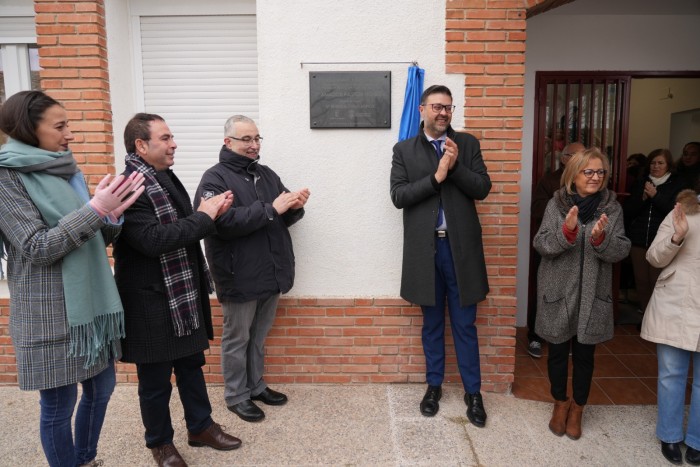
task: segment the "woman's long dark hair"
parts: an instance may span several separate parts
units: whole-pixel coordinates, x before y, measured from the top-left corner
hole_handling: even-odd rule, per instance
[[[36,130],[44,114],[47,109],[56,105],[61,105],[59,102],[41,91],[22,91],[13,95],[4,103],[0,109],[0,130],[12,138],[26,144],[37,147],[40,145],[36,134]]]

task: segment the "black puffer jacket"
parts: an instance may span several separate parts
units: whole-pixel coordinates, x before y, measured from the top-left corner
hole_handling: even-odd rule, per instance
[[[220,152],[219,163],[205,172],[195,195],[196,207],[201,198],[219,194],[230,189],[234,195],[233,207],[216,220],[216,233],[205,238],[206,257],[212,273],[219,301],[240,303],[268,297],[278,292],[285,293],[293,286],[295,261],[291,238],[287,228],[303,217],[304,209],[290,210],[280,217],[271,204],[283,191],[288,191],[274,171],[254,160],[238,154],[223,146]]]
[[[670,175],[666,182],[656,187],[657,193],[654,197],[643,200],[644,184],[651,179],[647,177],[642,178],[636,182],[629,197],[623,206],[625,221],[626,232],[633,245],[648,248],[654,239],[661,223],[666,216],[674,207],[677,194],[686,187],[686,180],[675,173]]]

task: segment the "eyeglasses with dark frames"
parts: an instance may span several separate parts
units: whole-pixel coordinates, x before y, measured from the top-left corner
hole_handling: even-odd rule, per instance
[[[234,140],[241,141],[245,143],[250,145],[254,142],[258,144],[261,144],[263,137],[257,136],[255,138],[249,137],[251,136],[246,136],[242,138],[239,138],[231,136],[226,136],[229,138]]]
[[[435,113],[439,113],[443,111],[444,109],[446,113],[451,114],[457,106],[453,105],[433,104],[432,104],[426,104],[424,105],[429,105]]]
[[[584,174],[585,177],[589,179],[593,177],[594,174],[598,175],[598,177],[602,179],[606,174],[608,170],[602,169],[595,170],[593,169],[587,169],[579,171]]]

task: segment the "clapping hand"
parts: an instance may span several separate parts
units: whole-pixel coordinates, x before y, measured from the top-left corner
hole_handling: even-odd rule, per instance
[[[225,213],[231,206],[233,202],[233,193],[229,190],[218,195],[208,198],[202,198],[197,209],[198,212],[203,212],[209,216],[212,220],[216,220],[221,215]]]
[[[291,205],[289,209],[299,209],[304,207],[310,195],[310,192],[308,188],[304,188],[296,192],[297,196],[296,202]]]
[[[444,145],[444,149],[443,158],[448,156],[449,163],[448,167],[450,171],[453,168],[457,160],[458,154],[458,146],[453,140],[446,136],[446,140]]]
[[[652,198],[657,194],[657,190],[655,185],[651,182],[647,181],[644,186],[644,188],[643,199]]]
[[[687,234],[689,229],[689,225],[685,214],[680,203],[676,203],[676,204],[673,210],[672,219],[674,229],[674,233],[672,237],[672,242],[677,245],[681,243]]]
[[[282,192],[273,202],[273,207],[280,216],[290,209],[300,209],[306,202],[310,194],[309,190],[305,188],[297,192]]]
[[[576,230],[578,217],[578,207],[574,205],[569,211],[566,216],[565,221],[565,225],[568,230],[572,231]]]
[[[598,220],[594,226],[592,230],[591,235],[593,241],[598,241],[604,233],[604,228],[608,225],[609,221],[607,216],[604,212]]]
[[[144,175],[138,172],[132,172],[127,178],[123,174],[113,178],[112,174],[105,176],[97,185],[94,196],[89,202],[90,206],[102,217],[111,216],[115,218],[119,218],[125,210],[133,204],[144,191]]]

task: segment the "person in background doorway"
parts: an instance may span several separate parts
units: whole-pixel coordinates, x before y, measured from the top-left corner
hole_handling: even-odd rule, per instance
[[[627,227],[627,235],[632,243],[630,257],[632,262],[636,289],[640,313],[645,310],[659,274],[661,270],[649,264],[645,257],[647,249],[652,242],[661,223],[665,217],[673,208],[677,194],[686,186],[686,181],[677,174],[672,173],[673,164],[671,152],[666,149],[656,149],[649,154],[649,175],[639,179],[633,188],[624,205],[625,223]]]
[[[399,142],[394,146],[390,180],[390,195],[395,207],[403,210],[404,232],[401,295],[405,300],[420,305],[423,313],[422,343],[426,360],[426,376],[428,387],[419,407],[423,416],[433,416],[438,412],[445,366],[445,305],[447,301],[460,374],[465,392],[466,414],[471,423],[479,428],[485,426],[487,416],[480,391],[481,379],[478,336],[476,325],[477,303],[484,300],[489,290],[480,225],[475,202],[486,198],[492,186],[481,152],[478,140],[469,133],[456,133],[450,125],[454,108],[451,92],[446,86],[434,85],[424,90],[419,107],[422,119],[418,136]]]
[[[90,198],[87,185],[69,147],[74,137],[68,126],[67,113],[60,103],[41,91],[23,91],[11,96],[0,109],[0,129],[10,137],[0,150],[0,240],[7,249],[8,282],[10,295],[10,333],[15,351],[19,387],[23,390],[38,390],[40,409],[39,436],[48,464],[52,466],[102,465],[95,459],[101,430],[109,401],[116,383],[114,360],[121,355],[119,339],[124,333],[124,314],[105,249],[121,230],[121,213],[136,200],[143,190],[141,175],[106,177],[97,185],[94,196]],[[78,399],[78,382],[83,388],[73,424],[72,419]]]
[[[700,180],[700,142],[689,142],[684,146],[681,157],[677,165],[677,173],[686,179],[686,185],[693,188]]]
[[[210,306],[211,279],[199,243],[201,239],[215,230],[215,219],[227,212],[233,201],[232,192],[225,192],[204,201],[193,211],[189,196],[178,178],[171,169],[175,161],[176,144],[172,133],[163,118],[154,114],[138,113],[127,123],[124,133],[126,174],[139,173],[145,177],[145,191],[125,213],[124,228],[114,247],[115,277],[125,308],[126,338],[122,340],[123,353],[122,361],[136,364],[140,410],[145,432],[145,442],[158,466],[187,466],[173,442],[174,433],[169,407],[172,390],[171,376],[173,372],[184,411],[188,444],[195,447],[208,446],[218,450],[233,450],[241,446],[241,440],[226,433],[211,417],[211,408],[202,368],[205,364],[204,351],[209,348],[208,340],[214,338]]]
[[[646,177],[648,168],[647,157],[641,153],[635,153],[628,156],[626,170],[626,193],[630,193],[632,188],[640,177]]]
[[[552,396],[555,401],[549,428],[557,436],[567,435],[573,440],[580,438],[582,431],[582,414],[589,395],[593,376],[595,345],[613,338],[612,264],[627,256],[631,244],[624,234],[622,210],[613,191],[606,189],[609,176],[609,159],[596,147],[574,155],[564,169],[560,188],[548,203],[541,226],[534,238],[533,245],[542,257],[538,273],[538,308],[535,332],[548,342],[548,374]],[[567,395],[568,365],[570,352],[573,365],[573,401]]]
[[[534,221],[533,228],[535,232],[539,229],[548,201],[552,198],[553,194],[561,187],[561,177],[567,162],[576,154],[585,150],[585,146],[578,142],[573,142],[564,147],[559,160],[560,164],[557,170],[545,174],[536,186],[532,196],[531,215]],[[529,306],[527,319],[528,331],[528,353],[534,358],[541,358],[542,354],[542,339],[535,333],[536,312],[537,308],[535,299]],[[532,253],[534,257],[535,270],[537,270],[541,260],[541,256],[533,248]],[[536,289],[536,277],[534,286]]]
[[[700,368],[700,294],[698,288],[700,281],[700,268],[698,262],[700,255],[700,198],[695,190],[684,190],[678,195],[675,207],[662,222],[652,243],[646,253],[646,258],[654,267],[663,268],[643,319],[641,337],[657,344],[658,374],[658,411],[655,436],[661,441],[662,454],[670,463],[682,464],[681,445],[686,444],[685,460],[692,465],[700,465],[700,378],[697,373]],[[688,384],[688,371],[692,359],[695,376],[692,380],[692,390],[686,428],[684,432],[685,397]]]

